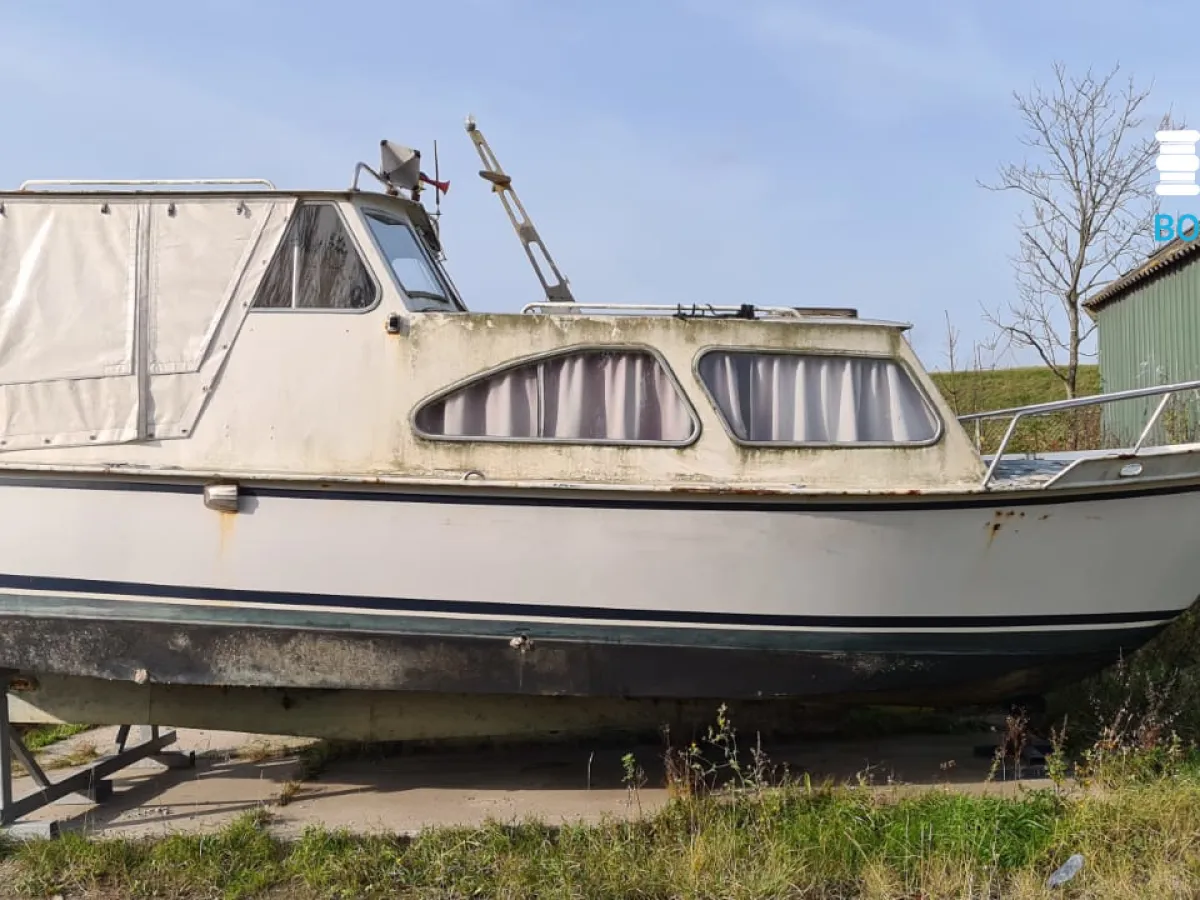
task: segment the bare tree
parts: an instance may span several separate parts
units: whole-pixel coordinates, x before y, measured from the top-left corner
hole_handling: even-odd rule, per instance
[[[985,372],[994,371],[997,366],[997,356],[1002,336],[995,333],[984,341],[973,340],[968,368],[960,370],[958,366],[961,332],[953,325],[948,311],[944,310],[946,329],[946,347],[945,351],[948,367],[939,385],[956,415],[986,411],[984,400],[990,394],[983,376]],[[983,423],[976,421],[974,425],[976,445],[982,447],[982,435],[988,426],[995,426],[995,422]],[[971,377],[961,377],[970,372]]]
[[[946,353],[948,365],[948,371],[952,374],[957,373],[957,348],[960,335],[959,330],[953,327],[948,310],[944,310],[944,315],[946,323],[947,338],[946,341],[947,348]]]
[[[1143,127],[1142,109],[1150,91],[1136,88],[1132,78],[1118,84],[1119,65],[1102,77],[1089,70],[1080,78],[1069,76],[1062,64],[1054,64],[1054,84],[1047,92],[1036,85],[1028,95],[1013,93],[1026,130],[1022,139],[1034,158],[1000,167],[998,183],[981,185],[991,190],[1019,192],[1028,200],[1028,211],[1019,218],[1020,248],[1014,259],[1018,284],[1016,296],[997,312],[985,310],[985,316],[1014,347],[1031,347],[1064,384],[1068,398],[1076,396],[1078,369],[1084,344],[1096,326],[1083,313],[1081,302],[1145,256],[1153,246],[1151,226],[1157,207],[1153,188],[1156,148],[1153,133]],[[1160,128],[1171,128],[1169,113],[1162,118]]]

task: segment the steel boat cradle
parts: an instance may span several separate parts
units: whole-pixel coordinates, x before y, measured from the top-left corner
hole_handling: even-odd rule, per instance
[[[1192,382],[958,419],[908,344],[905,324],[860,318],[855,311],[796,307],[783,289],[773,301],[651,306],[576,302],[480,131],[467,130],[546,294],[517,313],[469,312],[447,272],[437,221],[421,197],[449,186],[422,173],[420,153],[383,141],[379,171],[360,162],[349,190],[287,192],[254,180],[108,183],[30,182],[0,196],[0,654],[13,721],[127,722],[377,739],[566,728],[624,720],[635,705],[646,720],[717,702],[975,704],[1028,695],[1095,670],[1144,643],[1194,601],[1200,574],[1192,529],[1200,508],[1200,445],[1154,446],[1154,427],[1171,395],[1200,388]],[[1003,453],[1017,423],[1029,416],[1134,397],[1162,397],[1135,447],[1037,460]],[[998,453],[982,457],[967,426],[989,415],[1012,422]]]

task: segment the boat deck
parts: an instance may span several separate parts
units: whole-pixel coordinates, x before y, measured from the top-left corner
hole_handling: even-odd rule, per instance
[[[1089,454],[1082,452],[1078,453],[1053,454],[1041,456],[1015,455],[1002,457],[995,470],[991,485],[994,490],[1016,490],[1042,487],[1077,460],[1084,458]],[[983,457],[985,464],[991,464],[992,456]]]

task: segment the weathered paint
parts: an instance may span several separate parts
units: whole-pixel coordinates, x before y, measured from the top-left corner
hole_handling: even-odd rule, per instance
[[[1200,265],[1192,261],[1136,286],[1126,295],[1103,306],[1097,313],[1099,353],[1102,390],[1108,392],[1200,379]],[[1157,396],[1108,404],[1104,407],[1103,424],[1106,433],[1125,447],[1132,445],[1160,400]],[[1177,441],[1193,438],[1189,432],[1171,431],[1171,424],[1156,429],[1152,436],[1154,442]],[[1195,423],[1196,402],[1193,398],[1189,406]]]
[[[982,644],[944,635],[946,646],[916,651],[890,650],[888,637],[879,638],[879,651],[834,652],[743,650],[720,647],[654,646],[634,643],[537,640],[527,650],[512,640],[429,635],[345,633],[172,623],[96,620],[67,633],[53,620],[0,616],[0,657],[12,671],[39,672],[47,659],[63,658],[54,674],[147,684],[464,694],[677,699],[705,698],[734,699],[800,698],[827,703],[988,703],[1046,691],[1061,678],[1096,671],[1159,633],[1161,625],[1090,631],[1050,631],[991,637]],[[144,661],[146,678],[130,677],[133,660]],[[151,719],[147,724],[181,724]]]
[[[184,439],[106,445],[18,450],[0,454],[0,466],[99,464],[131,470],[214,470],[232,476],[247,472],[368,477],[379,475],[457,480],[469,471],[481,472],[485,481],[556,482],[644,485],[680,484],[801,486],[810,491],[974,489],[984,469],[962,427],[896,326],[853,319],[722,320],[633,315],[411,313],[354,205],[386,206],[403,215],[422,216],[409,201],[375,195],[325,195],[342,206],[346,223],[382,289],[382,301],[369,311],[251,311],[240,330],[193,433]],[[691,446],[672,447],[433,441],[414,436],[408,419],[420,401],[456,382],[523,357],[580,345],[645,346],[661,354],[693,407],[702,431]],[[693,370],[698,354],[708,347],[787,349],[878,355],[901,360],[916,378],[943,422],[944,437],[933,446],[876,448],[745,448],[730,439]],[[386,322],[395,315],[404,322],[398,333],[389,333]],[[57,203],[56,198],[24,195],[21,202]]]

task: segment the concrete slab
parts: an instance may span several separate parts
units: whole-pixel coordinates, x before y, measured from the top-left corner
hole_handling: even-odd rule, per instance
[[[102,804],[95,804],[78,794],[69,796],[28,816],[27,821],[59,821],[64,828],[119,836],[219,829],[243,812],[274,803],[283,784],[299,774],[298,751],[311,744],[311,740],[203,730],[180,730],[167,752],[196,753],[195,768],[170,769],[151,759],[141,760],[112,777],[113,795]],[[85,760],[115,753],[117,727],[97,728],[50,746],[36,756],[51,780],[58,780],[82,769]],[[22,797],[38,788],[31,777],[14,778],[14,797]],[[135,745],[141,738],[135,727],[126,746]]]
[[[246,811],[267,807],[274,814],[272,828],[289,837],[314,824],[360,832],[415,832],[430,826],[471,826],[494,820],[510,822],[533,817],[549,823],[598,820],[607,816],[633,816],[654,811],[666,802],[661,744],[633,746],[599,742],[461,750],[385,752],[367,746],[345,756],[329,758],[311,779],[300,754],[314,741],[228,732],[180,730],[173,750],[197,752],[195,769],[169,770],[148,759],[113,777],[114,795],[100,806],[72,796],[29,817],[64,821],[64,826],[109,836],[136,837],[219,829]],[[766,748],[772,762],[813,781],[862,782],[901,792],[941,784],[953,790],[1010,792],[1047,782],[987,782],[991,759],[975,755],[974,747],[994,741],[995,734],[906,736],[862,740],[810,739]],[[90,731],[54,746],[39,758],[77,760],[89,744],[103,753],[112,752],[116,728]],[[625,786],[622,756],[631,752],[645,774],[644,786],[634,793]],[[13,786],[18,798],[35,786],[24,777]],[[49,772],[54,779],[79,769],[73,766]]]

